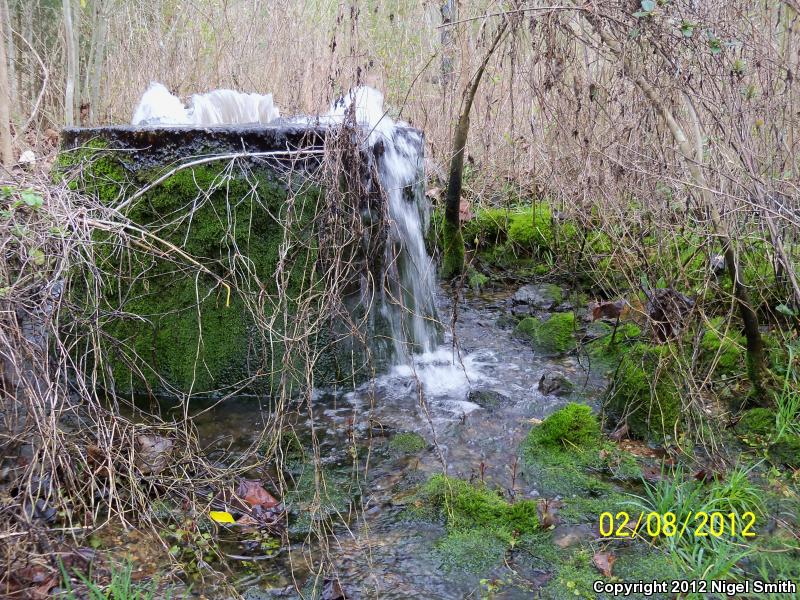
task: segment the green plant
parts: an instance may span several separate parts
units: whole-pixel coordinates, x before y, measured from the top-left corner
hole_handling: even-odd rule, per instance
[[[750,475],[755,465],[747,469],[737,468],[728,473],[724,479],[714,481],[707,494],[705,507],[710,511],[718,511],[726,514],[732,512],[741,515],[748,511],[760,514],[764,514],[763,502],[762,498],[763,492],[754,484],[750,480]]]
[[[75,574],[86,587],[88,596],[84,595],[78,596],[72,588],[71,578],[63,563],[59,561],[59,565],[66,594],[68,600],[130,600],[153,600],[157,598],[171,598],[172,590],[157,590],[157,582],[154,581],[147,585],[136,583],[132,581],[132,564],[127,562],[120,566],[112,566],[108,585],[102,585],[95,581],[91,572],[84,574],[76,571]]]

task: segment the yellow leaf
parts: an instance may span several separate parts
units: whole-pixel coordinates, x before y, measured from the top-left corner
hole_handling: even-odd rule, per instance
[[[218,523],[236,523],[233,517],[228,511],[210,511],[209,516],[212,520]]]

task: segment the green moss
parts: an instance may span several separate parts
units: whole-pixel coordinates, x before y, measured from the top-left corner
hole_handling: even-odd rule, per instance
[[[534,341],[542,321],[535,317],[526,317],[519,321],[516,326],[514,332],[521,337],[523,337]]]
[[[306,274],[317,257],[312,218],[320,191],[311,185],[288,202],[287,179],[266,168],[254,168],[246,174],[227,173],[226,165],[210,164],[179,171],[129,205],[124,212],[137,229],[133,232],[138,241],[125,247],[117,236],[98,230],[94,250],[99,273],[104,273],[104,304],[101,308],[102,346],[98,361],[113,378],[104,383],[120,392],[174,394],[191,393],[204,394],[243,384],[253,390],[269,390],[273,374],[293,365],[284,365],[279,319],[273,335],[260,332],[248,307],[261,306],[267,319],[276,305],[291,315],[302,292],[315,284]],[[107,203],[126,197],[157,179],[164,170],[131,168],[124,153],[95,149],[61,155],[61,170],[77,165],[83,166],[83,176],[75,186]],[[274,278],[280,264],[289,266],[279,287]],[[289,255],[281,256],[282,244],[291,243]],[[335,366],[324,360],[319,362],[333,372]]]
[[[394,435],[389,442],[388,446],[391,452],[398,454],[412,454],[420,452],[427,448],[427,443],[422,436],[414,432],[401,432]]]
[[[417,493],[413,502],[416,516],[428,519],[437,519],[446,522],[447,534],[437,545],[437,550],[446,565],[460,565],[468,570],[483,571],[499,561],[514,539],[521,535],[533,533],[539,529],[535,501],[525,500],[512,503],[505,500],[499,492],[491,490],[482,485],[474,485],[459,479],[437,474],[432,477]]]
[[[567,446],[580,448],[595,447],[599,441],[600,429],[597,419],[589,406],[573,403],[569,403],[563,408],[548,416],[541,424],[530,431],[528,444],[535,446],[554,446],[563,447]]]
[[[520,336],[529,339],[535,344],[547,351],[558,354],[563,353],[571,349],[574,345],[573,333],[576,326],[576,320],[573,312],[552,314],[546,321],[540,321],[536,318],[532,317],[525,318],[516,326],[515,333]]]
[[[620,323],[614,333],[612,326],[602,321],[595,321],[587,327],[599,336],[585,346],[590,356],[605,366],[616,365],[620,358],[641,336],[641,328],[633,322]]]
[[[462,480],[442,475],[434,475],[418,493],[419,500],[437,509],[444,518],[449,530],[465,530],[484,528],[491,531],[496,535],[510,542],[511,538],[521,533],[534,532],[538,527],[538,520],[536,514],[536,506],[533,501],[525,500],[510,504],[497,492],[482,486],[474,486]]]
[[[610,443],[602,441],[598,422],[588,405],[570,404],[550,416],[541,424],[533,427],[522,443],[520,450],[526,469],[526,477],[546,498],[557,495],[570,498],[565,507],[566,514],[572,514],[576,521],[586,520],[578,517],[587,514],[589,519],[597,517],[594,509],[611,506],[616,493],[612,485],[598,478],[597,474],[604,471],[613,475],[620,470],[624,461],[626,470],[632,471],[634,459]],[[584,506],[584,501],[592,503]]]
[[[550,207],[545,204],[540,203],[529,208],[512,213],[509,220],[508,239],[523,250],[536,254],[551,247],[553,237],[552,226],[552,217]]]
[[[741,372],[744,355],[743,347],[745,342],[743,336],[739,335],[733,336],[727,335],[724,320],[719,317],[712,320],[709,329],[704,333],[701,343],[704,361],[710,365],[715,362],[717,370],[723,374],[732,374]]]
[[[463,224],[463,235],[466,243],[475,248],[492,247],[499,245],[506,241],[508,235],[509,217],[509,210],[501,208],[478,208],[475,213],[473,218]]]
[[[681,432],[683,425],[681,411],[682,404],[680,390],[676,382],[675,363],[671,353],[673,349],[668,345],[652,346],[638,342],[624,353],[607,394],[605,408],[614,419],[627,422],[631,435],[640,439],[660,441],[674,437],[676,431]]]
[[[750,437],[757,436],[765,438],[765,439],[774,434],[776,427],[776,417],[773,410],[765,408],[754,408],[744,412],[736,425],[736,430],[739,435],[743,437]]]
[[[454,226],[444,221],[442,225],[442,261],[440,271],[440,276],[444,279],[448,280],[461,275],[463,273],[465,261],[465,251],[464,240],[460,228]]]

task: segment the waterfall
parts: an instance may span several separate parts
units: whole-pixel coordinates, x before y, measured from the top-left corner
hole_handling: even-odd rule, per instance
[[[437,346],[438,336],[435,321],[434,293],[435,287],[435,266],[425,247],[424,234],[428,224],[428,205],[425,197],[423,160],[421,135],[403,124],[396,124],[384,111],[382,93],[372,88],[360,86],[334,104],[326,117],[332,120],[340,120],[351,105],[355,108],[355,119],[369,133],[366,142],[374,148],[381,143],[383,152],[372,152],[377,156],[379,176],[388,201],[390,225],[386,246],[384,283],[381,287],[380,307],[381,315],[388,325],[390,342],[395,362],[407,362],[413,353],[429,353]]]
[[[390,357],[396,365],[408,362],[414,353],[428,353],[434,350],[438,340],[434,300],[435,266],[425,247],[424,235],[429,217],[424,187],[423,142],[421,134],[402,123],[395,123],[384,111],[382,94],[373,88],[359,87],[335,102],[327,114],[317,118],[296,118],[290,122],[323,126],[341,123],[350,107],[354,108],[355,119],[367,134],[364,141],[377,161],[377,171],[388,202],[389,227],[385,248],[383,281],[379,283],[377,313],[372,315],[373,327],[372,337],[377,343],[378,357]],[[186,108],[179,98],[173,95],[162,84],[152,83],[141,99],[131,123],[136,126],[213,126],[237,124],[267,124],[280,117],[271,95],[246,94],[229,90],[219,90],[191,96],[191,108]]]

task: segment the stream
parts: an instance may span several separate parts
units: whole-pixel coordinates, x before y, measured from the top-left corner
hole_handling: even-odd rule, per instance
[[[314,423],[300,406],[296,430],[301,439],[313,428],[319,442],[320,462],[331,480],[326,484],[338,488],[344,476],[349,486],[354,465],[351,453],[353,436],[359,449],[360,496],[355,502],[362,511],[352,512],[348,529],[340,525],[329,539],[329,556],[347,598],[463,598],[478,587],[479,577],[463,571],[443,568],[435,552],[435,543],[444,533],[444,527],[410,522],[403,517],[408,497],[435,472],[483,482],[488,486],[514,492],[517,498],[535,498],[543,492],[525,478],[521,464],[515,465],[519,444],[531,427],[530,418],[541,419],[566,403],[565,399],[540,393],[537,386],[543,373],[556,368],[577,385],[572,397],[597,398],[603,382],[599,375],[589,375],[574,356],[553,359],[538,355],[531,345],[515,338],[502,324],[511,290],[471,296],[460,303],[455,331],[461,358],[453,361],[453,334],[447,331],[442,346],[414,358],[412,365],[402,365],[349,393],[319,393],[313,402]],[[314,578],[306,560],[320,558],[317,539],[294,543],[269,560],[256,563],[242,561],[234,586],[248,598],[297,597],[294,581],[310,593]],[[201,442],[226,454],[249,446],[261,433],[268,415],[256,409],[254,398],[231,399],[195,419]],[[427,448],[418,453],[400,454],[388,450],[388,441],[395,432],[416,432],[426,440]],[[453,314],[443,289],[437,293],[440,315]],[[303,506],[288,502],[292,518],[303,522]],[[468,399],[491,398],[487,409]],[[363,470],[366,446],[370,449],[368,470]],[[425,404],[420,404],[418,381],[424,391]],[[504,591],[503,597],[514,598],[513,586]],[[234,542],[231,552],[244,553]],[[519,598],[530,594],[519,587]],[[316,589],[324,587],[321,576]],[[331,498],[342,490],[329,491]]]

